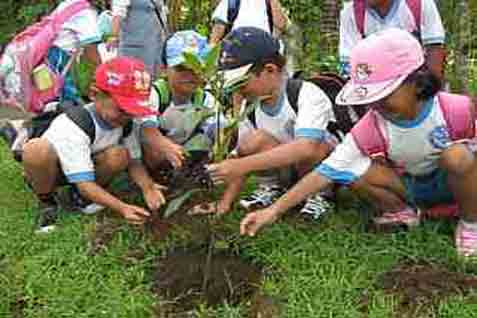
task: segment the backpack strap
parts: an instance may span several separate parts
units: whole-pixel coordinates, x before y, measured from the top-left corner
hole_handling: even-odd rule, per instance
[[[167,82],[163,79],[157,79],[153,84],[153,86],[156,91],[158,95],[159,101],[159,110],[158,108],[159,113],[163,113],[169,105],[171,100],[170,93]]]
[[[273,14],[272,7],[270,1],[272,0],[266,0],[266,9],[268,21],[270,32],[272,35],[273,33],[274,27]]]
[[[388,145],[383,133],[379,125],[378,120],[376,114],[373,110],[369,110],[366,114],[351,130],[351,134],[353,137],[356,144],[362,153],[363,154],[369,157],[383,156],[387,159],[388,151]]]
[[[416,30],[419,34],[420,35],[421,24],[422,4],[422,0],[406,0],[407,5],[409,8],[414,18],[414,20],[416,24],[417,29]]]
[[[436,96],[438,96],[440,107],[447,125],[450,137],[453,141],[457,141],[466,139],[473,138],[475,134],[475,124],[472,107],[472,100],[467,96],[441,92]]]
[[[93,144],[96,137],[96,127],[93,119],[90,113],[87,109],[82,106],[74,106],[72,107],[68,107],[64,109],[64,112],[68,118],[86,133],[90,139]]]
[[[227,14],[227,18],[229,26],[230,29],[231,27],[235,21],[238,15],[241,2],[240,0],[228,0]]]
[[[366,37],[365,36],[365,32],[364,28],[365,24],[366,4],[365,0],[354,0],[353,3],[353,7],[355,20],[358,31],[362,38]]]

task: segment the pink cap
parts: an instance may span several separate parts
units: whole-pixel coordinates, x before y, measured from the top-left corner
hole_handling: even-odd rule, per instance
[[[371,35],[357,44],[353,49],[351,53],[351,80],[345,85],[336,98],[336,103],[342,105],[363,105],[375,102],[386,97],[395,91],[408,76],[424,64],[424,53],[421,45],[415,37],[406,31],[395,28],[390,28]]]

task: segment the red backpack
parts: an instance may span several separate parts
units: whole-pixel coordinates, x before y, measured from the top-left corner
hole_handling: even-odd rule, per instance
[[[366,8],[366,0],[354,0],[353,3],[354,14],[357,28],[363,39],[365,36],[365,32],[364,28],[365,24]],[[415,31],[420,35],[421,20],[421,16],[422,0],[405,0],[414,18],[415,23],[417,28]]]

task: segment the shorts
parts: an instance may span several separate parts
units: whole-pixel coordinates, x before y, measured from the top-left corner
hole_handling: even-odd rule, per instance
[[[405,175],[401,177],[406,189],[406,198],[409,203],[416,205],[433,206],[431,205],[456,202],[448,183],[448,172],[442,169],[437,169],[430,174],[425,176],[418,176]]]

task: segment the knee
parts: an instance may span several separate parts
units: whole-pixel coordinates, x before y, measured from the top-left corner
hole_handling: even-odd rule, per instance
[[[272,136],[266,132],[262,130],[255,130],[248,134],[241,140],[239,140],[238,154],[242,157],[251,155],[262,152],[267,151],[275,147],[280,143]]]
[[[23,147],[22,158],[24,165],[31,167],[42,167],[46,164],[56,161],[56,155],[48,140],[41,138],[34,138],[27,142]]]
[[[443,169],[447,171],[452,174],[464,174],[468,172],[473,167],[475,160],[474,154],[463,144],[457,144],[459,145],[454,145],[444,151],[441,155],[439,161],[439,166]]]
[[[122,147],[111,147],[96,157],[96,161],[98,165],[103,165],[108,167],[110,171],[121,171],[126,170],[130,162],[130,156],[129,152],[126,148]]]

